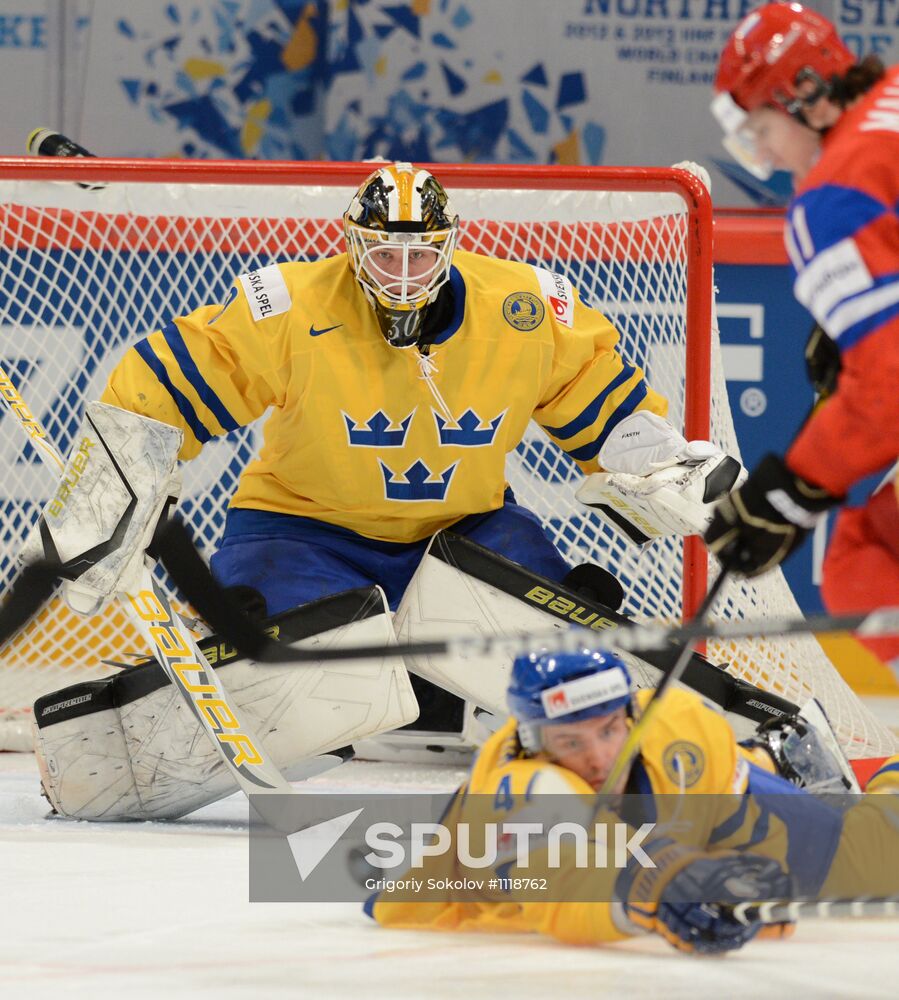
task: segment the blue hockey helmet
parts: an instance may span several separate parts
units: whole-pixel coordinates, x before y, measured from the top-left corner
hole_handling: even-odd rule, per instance
[[[537,652],[519,656],[514,660],[507,698],[510,711],[517,721],[522,745],[528,752],[538,752],[541,747],[540,731],[543,726],[576,721],[606,715],[631,703],[631,677],[623,660],[614,653],[585,650],[573,653]]]

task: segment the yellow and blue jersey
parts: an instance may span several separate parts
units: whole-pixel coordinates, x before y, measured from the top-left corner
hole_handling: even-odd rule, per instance
[[[457,251],[450,275],[455,311],[422,363],[418,351],[388,346],[343,254],[311,263],[279,263],[239,277],[225,304],[203,306],[139,341],[113,370],[102,398],[107,402],[177,426],[184,431],[183,459],[193,458],[207,441],[269,413],[259,456],[244,471],[231,505],[318,519],[378,540],[417,542],[471,514],[499,509],[503,505],[506,454],[517,446],[531,417],[587,471],[597,470],[597,455],[610,430],[628,415],[643,408],[664,415],[667,403],[647,385],[641,371],[618,354],[618,332],[604,316],[583,304],[568,279],[539,267]]]
[[[881,860],[895,857],[899,839],[899,797],[867,795],[846,811],[802,791],[758,763],[738,745],[727,719],[690,691],[669,691],[664,708],[648,727],[626,790],[639,796],[641,818],[657,827],[662,837],[675,828],[679,842],[703,853],[740,851],[772,858],[793,876],[796,892],[802,896],[873,893],[884,886]],[[531,898],[504,899],[501,892],[453,899],[418,901],[382,891],[368,902],[367,911],[384,927],[454,930],[495,930],[541,932],[570,943],[595,944],[620,940],[635,932],[615,900],[617,871],[610,869],[564,868],[555,874],[555,901],[535,901]],[[448,827],[464,822],[476,827],[527,817],[537,796],[559,794],[574,798],[558,818],[595,807],[595,791],[577,775],[539,756],[525,757],[517,738],[515,720],[511,720],[482,747],[467,783],[456,794],[444,822]],[[899,764],[883,767],[869,788],[873,792],[899,789]],[[440,874],[452,877],[454,861],[449,854],[439,858]],[[634,695],[638,713],[654,692],[645,689]],[[503,865],[502,875],[535,874],[530,862],[527,872]],[[899,878],[893,875],[889,891],[899,891]]]

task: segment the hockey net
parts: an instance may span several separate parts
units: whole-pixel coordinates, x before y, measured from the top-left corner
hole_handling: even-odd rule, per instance
[[[343,252],[340,218],[354,188],[370,168],[361,165],[212,163],[24,160],[0,160],[0,362],[62,453],[70,452],[87,401],[99,397],[110,369],[137,338],[201,304],[223,302],[236,275],[282,259],[308,260]],[[569,277],[586,301],[608,315],[621,331],[621,350],[670,401],[670,419],[690,437],[709,437],[732,454],[738,454],[711,302],[711,209],[703,188],[684,172],[661,170],[442,166],[438,170],[462,218],[460,247],[494,256],[538,263]],[[582,474],[533,424],[508,463],[508,478],[520,502],[538,512],[555,543],[572,562],[594,561],[614,571],[626,586],[625,611],[635,616],[678,620],[693,610],[705,589],[708,569],[699,541],[662,540],[640,553],[575,502],[572,490]],[[0,652],[0,748],[28,749],[30,706],[38,695],[76,681],[107,674],[145,654],[140,639],[115,606],[93,620],[77,619],[56,599]],[[712,658],[743,678],[800,704],[813,694],[823,702],[850,757],[876,756],[893,750],[895,738],[857,701],[812,637],[746,642],[708,649]],[[206,446],[200,458],[186,465],[180,510],[208,555],[220,536],[227,502],[256,446],[258,426],[250,426]],[[53,486],[52,477],[7,415],[0,420],[5,475],[0,486],[0,592],[15,577],[17,552]],[[729,584],[716,615],[726,619],[799,615],[800,611],[780,571],[757,580]],[[106,187],[91,191],[72,182],[88,172]]]

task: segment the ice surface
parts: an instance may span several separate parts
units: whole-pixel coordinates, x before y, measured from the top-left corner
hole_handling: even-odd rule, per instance
[[[571,948],[532,936],[383,931],[366,918],[356,904],[250,904],[247,900],[247,805],[238,794],[176,823],[94,824],[47,819],[32,755],[1,754],[0,759],[0,887],[0,996],[7,998],[182,998],[389,998],[523,1000],[542,998],[752,998],[895,997],[899,972],[899,921],[805,921],[788,942],[753,942],[742,951],[722,959],[699,959],[674,953],[662,940],[645,939],[603,949]],[[452,788],[463,774],[458,769],[353,762],[315,780],[318,789],[381,791]]]

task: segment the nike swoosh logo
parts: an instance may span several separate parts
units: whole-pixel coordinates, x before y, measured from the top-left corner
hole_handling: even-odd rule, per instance
[[[312,324],[310,327],[310,336],[314,337],[319,336],[326,333],[338,328],[344,324],[337,324],[337,325],[325,328],[317,329]]]

